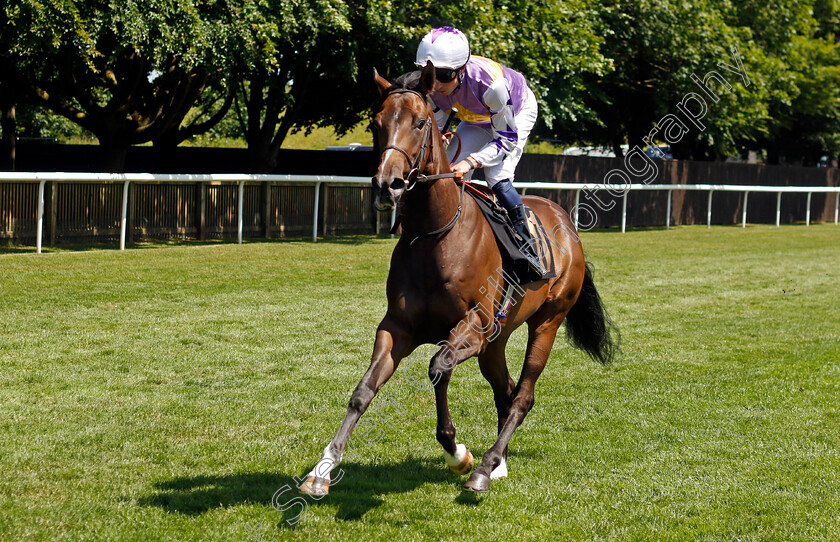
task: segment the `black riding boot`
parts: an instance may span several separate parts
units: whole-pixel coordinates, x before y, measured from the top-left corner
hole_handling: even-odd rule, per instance
[[[541,275],[545,275],[545,271],[534,248],[534,240],[528,227],[524,206],[521,204],[513,207],[507,210],[512,222],[514,228],[519,237],[518,241],[520,251],[525,255],[534,270]]]

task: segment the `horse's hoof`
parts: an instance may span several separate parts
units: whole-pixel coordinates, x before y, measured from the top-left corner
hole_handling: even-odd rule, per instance
[[[305,494],[316,497],[322,497],[328,495],[329,491],[330,482],[324,478],[311,475],[299,486],[299,492]]]
[[[470,451],[462,444],[458,444],[456,448],[456,452],[455,456],[445,455],[446,462],[452,472],[456,474],[461,475],[468,473],[472,468],[474,464],[474,459]]]
[[[488,476],[475,472],[474,472],[463,486],[464,489],[468,491],[481,492],[485,492],[489,491],[490,485],[490,479]]]

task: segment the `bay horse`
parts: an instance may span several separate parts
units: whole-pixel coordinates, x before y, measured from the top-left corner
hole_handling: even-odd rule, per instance
[[[321,459],[299,487],[300,492],[320,498],[329,492],[331,471],[340,463],[351,433],[379,390],[394,373],[399,363],[422,343],[442,346],[430,360],[429,377],[434,387],[437,415],[436,436],[443,448],[446,462],[456,474],[466,474],[473,467],[473,457],[464,445],[456,442],[456,429],[449,414],[447,390],[454,367],[470,357],[477,356],[480,370],[491,386],[498,415],[498,438],[462,487],[471,491],[489,491],[490,480],[507,476],[507,446],[513,434],[534,404],[534,386],[546,363],[563,319],[570,342],[604,364],[611,362],[618,349],[613,326],[605,312],[570,217],[560,206],[544,198],[525,196],[524,201],[540,219],[544,228],[555,235],[551,243],[556,276],[520,286],[520,297],[504,319],[498,320],[487,306],[499,307],[504,288],[489,290],[486,285],[503,283],[502,257],[491,229],[473,198],[464,196],[462,187],[450,169],[440,133],[427,99],[434,82],[434,67],[429,63],[423,70],[402,76],[393,85],[375,72],[374,77],[383,99],[373,121],[381,155],[378,169],[372,180],[376,206],[380,211],[398,205],[403,232],[393,252],[386,288],[388,303],[386,314],[377,329],[371,364],[353,392],[344,419]],[[506,366],[505,347],[512,332],[524,323],[528,324],[527,351],[518,384],[513,381]]]

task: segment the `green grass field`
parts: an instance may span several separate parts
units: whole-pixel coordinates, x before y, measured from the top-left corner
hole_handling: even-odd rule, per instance
[[[417,540],[840,540],[840,226],[763,226],[591,232],[581,235],[588,260],[594,262],[596,283],[623,336],[623,357],[604,369],[559,339],[537,388],[536,406],[511,442],[508,479],[494,482],[488,495],[462,494],[463,478],[448,472],[435,437],[434,396],[411,386],[405,374],[399,371],[384,389],[391,401],[378,401],[378,415],[366,414],[368,438],[354,446],[360,460],[341,464],[345,476],[321,502],[283,489],[314,465],[343,417],[349,396],[369,362],[374,330],[385,309],[384,284],[394,240],[371,237],[219,244],[148,245],[128,250],[59,251],[38,255],[19,250],[0,254],[0,539],[9,540]],[[456,369],[449,397],[459,437],[479,458],[495,439],[496,418],[490,390],[472,359]],[[522,329],[509,346],[509,363],[516,377],[525,351]]]

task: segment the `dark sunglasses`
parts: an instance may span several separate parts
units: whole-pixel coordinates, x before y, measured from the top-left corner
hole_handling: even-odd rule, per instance
[[[455,70],[447,68],[435,68],[435,75],[436,79],[442,83],[446,83],[450,82],[455,79],[458,75],[458,70]]]

